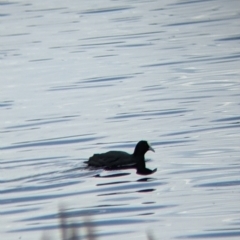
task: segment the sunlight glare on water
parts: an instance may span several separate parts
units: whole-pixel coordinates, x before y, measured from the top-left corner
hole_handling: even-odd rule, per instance
[[[1,140],[0,153],[0,205],[0,239],[40,240],[45,233],[51,239],[59,239],[59,207],[64,206],[68,218],[77,228],[81,227],[85,216],[90,216],[98,239],[147,239],[148,230],[157,239],[234,239],[240,237],[239,179],[240,167],[239,128],[240,80],[240,26],[240,1],[186,1],[182,0],[160,1],[66,1],[1,1],[0,26],[0,76],[0,108],[1,112],[0,131]],[[146,176],[137,175],[135,169],[111,171],[87,169],[84,162],[95,153],[116,150],[132,152],[137,142],[142,139],[149,141],[156,151],[146,153],[148,169],[158,169],[156,173]]]

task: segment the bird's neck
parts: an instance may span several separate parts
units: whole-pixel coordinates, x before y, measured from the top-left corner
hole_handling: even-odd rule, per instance
[[[144,158],[145,152],[142,152],[138,150],[138,151],[135,150],[133,154],[134,157],[137,157],[141,158],[139,157]]]
[[[136,164],[136,168],[139,170],[142,170],[146,168],[145,161],[144,157],[139,157]]]

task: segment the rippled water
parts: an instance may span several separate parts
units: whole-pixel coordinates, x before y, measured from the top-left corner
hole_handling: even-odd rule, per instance
[[[1,147],[0,164],[0,205],[0,239],[38,240],[47,232],[54,240],[59,236],[58,207],[64,205],[70,220],[80,227],[84,215],[91,215],[97,236],[101,239],[124,238],[131,239],[146,239],[146,232],[150,231],[157,239],[231,239],[240,237],[240,150],[239,145],[240,111],[240,43],[240,1],[176,1],[71,1],[37,1],[1,2],[0,27],[0,73],[1,77],[0,104],[1,115],[0,128]],[[134,170],[110,171],[86,169],[84,162],[94,153],[116,149],[132,152],[136,143],[142,139],[148,140],[155,149],[155,153],[147,153],[147,168],[158,168],[157,172],[148,176],[137,175]]]

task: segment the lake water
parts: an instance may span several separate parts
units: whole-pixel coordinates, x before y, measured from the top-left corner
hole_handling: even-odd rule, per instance
[[[80,227],[85,215],[90,216],[98,239],[147,239],[146,235],[148,231],[157,239],[238,239],[240,235],[240,45],[240,1],[204,0],[135,1],[131,0],[119,1],[104,0],[100,1],[24,1],[0,1],[0,45],[0,84],[0,137],[1,141],[0,160],[0,239],[11,240],[40,240],[45,233],[52,239],[59,239],[59,229],[58,211],[60,206],[64,206],[68,219]],[[148,176],[137,175],[135,170],[107,171],[86,169],[84,162],[94,153],[116,149],[131,152],[140,139],[149,140],[156,152],[147,152],[147,167],[151,169],[158,168],[157,172]]]

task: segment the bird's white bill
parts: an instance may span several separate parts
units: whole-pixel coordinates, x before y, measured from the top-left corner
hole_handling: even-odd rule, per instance
[[[149,148],[149,150],[155,152],[155,151],[149,143],[148,142]]]

